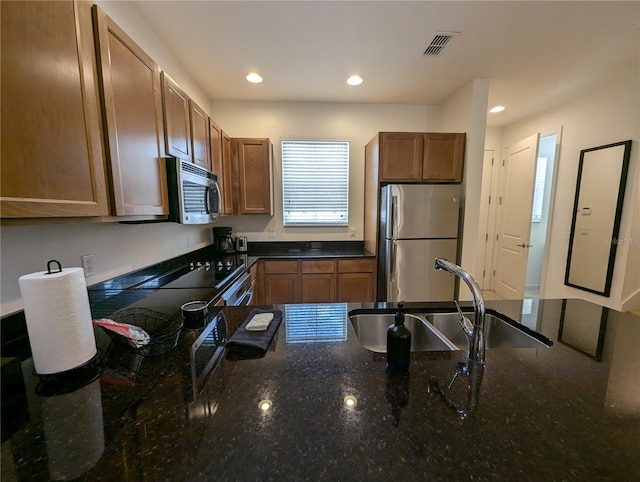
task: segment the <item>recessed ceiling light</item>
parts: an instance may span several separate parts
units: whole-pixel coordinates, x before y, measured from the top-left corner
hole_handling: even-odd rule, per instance
[[[250,73],[246,76],[246,80],[252,83],[260,83],[263,81],[262,77],[258,74],[254,72],[251,73]]]
[[[501,105],[498,105],[493,107],[488,111],[491,113],[497,113],[501,112],[505,110],[505,107]]]
[[[357,75],[353,75],[347,79],[347,83],[350,85],[355,86],[359,85],[363,83],[363,78]]]

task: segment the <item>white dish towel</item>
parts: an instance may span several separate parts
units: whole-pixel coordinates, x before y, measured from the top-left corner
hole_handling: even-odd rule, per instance
[[[274,317],[274,313],[258,313],[260,314],[255,314],[246,326],[245,329],[249,331],[265,331]]]

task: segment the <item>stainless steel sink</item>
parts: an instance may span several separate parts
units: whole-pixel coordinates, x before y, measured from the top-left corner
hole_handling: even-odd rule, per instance
[[[467,339],[458,323],[458,313],[406,313],[404,325],[412,332],[412,351],[416,352],[425,351],[444,351],[467,350]],[[512,320],[508,322],[491,313],[486,313],[485,318],[485,341],[487,349],[496,348],[543,348],[552,346],[553,342],[545,337]],[[370,351],[386,353],[386,335],[388,327],[394,322],[394,313],[357,313],[349,316],[360,344]]]
[[[376,313],[374,314],[359,314],[351,315],[350,319],[360,343],[365,348],[371,351],[382,353],[386,353],[386,337],[388,327],[394,323],[394,313]],[[412,351],[451,351],[460,349],[436,330],[434,326],[420,319],[409,314],[405,314],[404,325],[411,331]]]
[[[485,316],[485,348],[540,348],[553,346],[553,342],[545,337],[514,321],[508,322],[488,312]],[[467,340],[458,323],[459,313],[423,313],[417,315],[427,321],[460,349],[467,349]]]

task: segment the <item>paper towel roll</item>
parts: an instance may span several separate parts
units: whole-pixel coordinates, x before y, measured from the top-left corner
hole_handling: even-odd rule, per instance
[[[87,289],[83,268],[65,268],[59,272],[49,274],[45,271],[28,274],[18,278],[23,301],[28,334],[36,372],[43,375],[63,372],[77,367],[91,360],[97,352]]]

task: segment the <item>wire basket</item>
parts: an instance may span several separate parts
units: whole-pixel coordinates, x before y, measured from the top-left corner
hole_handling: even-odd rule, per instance
[[[177,345],[181,330],[183,326],[183,322],[180,316],[171,316],[144,308],[132,308],[114,312],[109,318],[113,320],[122,323],[126,323],[140,327],[146,331],[150,336],[150,343],[139,348],[135,348],[129,345],[125,337],[109,330],[105,330],[113,339],[126,345],[129,350],[142,356],[154,356],[163,354],[171,350]]]

